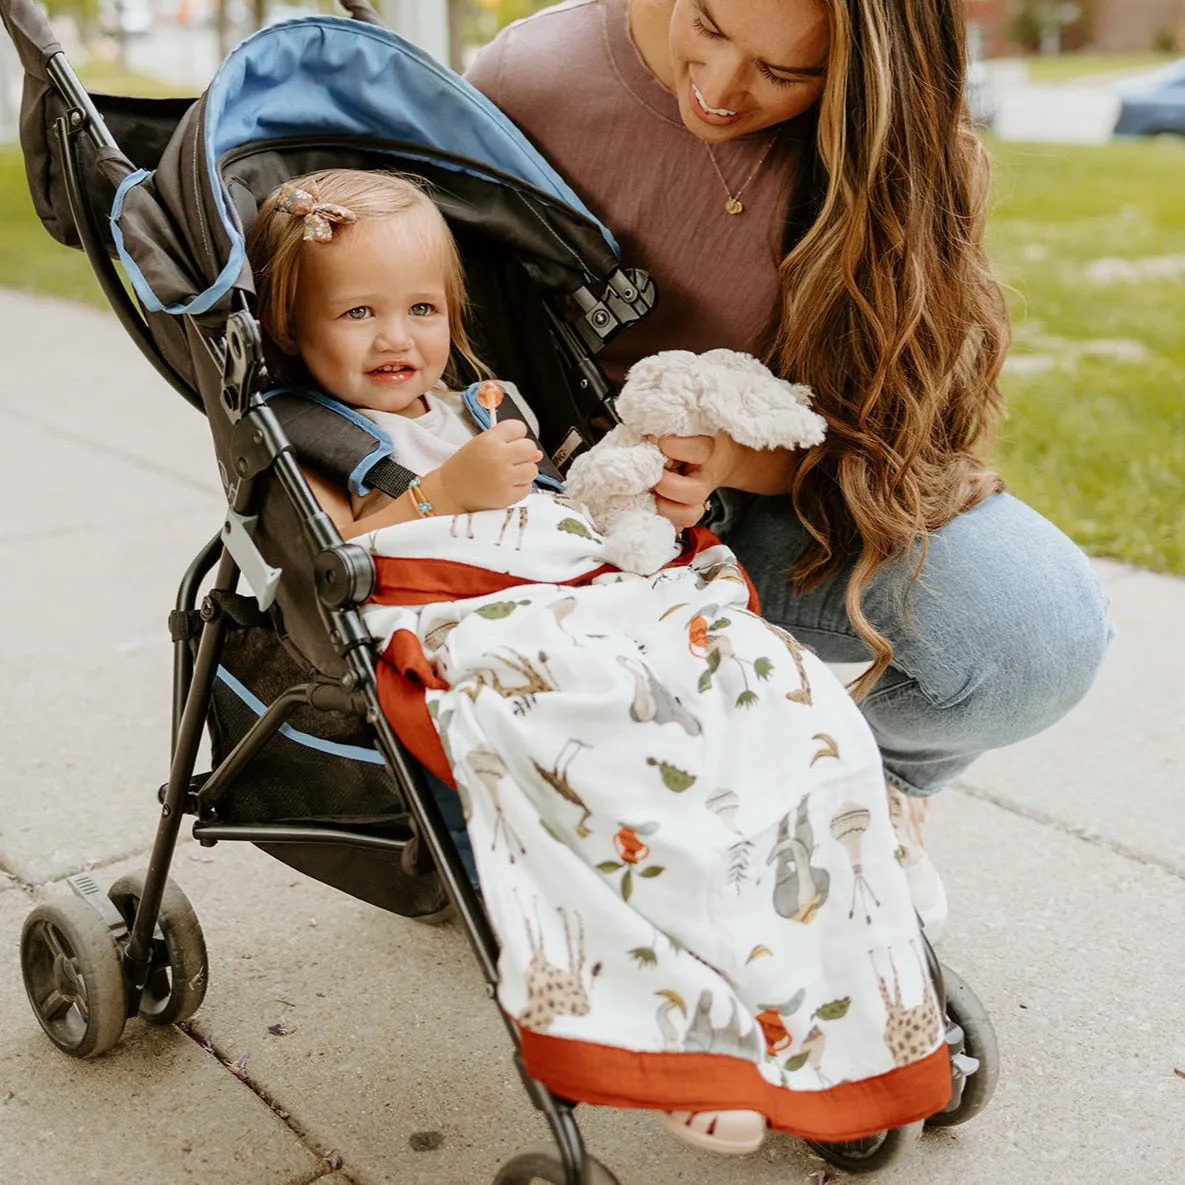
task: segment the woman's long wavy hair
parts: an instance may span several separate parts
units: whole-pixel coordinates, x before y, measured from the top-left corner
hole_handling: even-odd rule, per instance
[[[989,174],[988,161],[964,107],[965,39],[964,0],[821,0],[830,19],[831,43],[824,93],[816,109],[817,129],[787,197],[780,306],[768,331],[764,357],[777,372],[810,385],[829,430],[824,444],[805,457],[793,480],[792,499],[812,539],[790,574],[796,588],[808,589],[836,575],[854,559],[846,600],[848,617],[875,660],[853,689],[865,695],[892,661],[892,646],[869,622],[862,604],[871,577],[889,559],[905,557],[920,571],[929,532],[1003,487],[984,460],[1003,410],[997,380],[1010,337],[1004,298],[984,255],[983,242]]]

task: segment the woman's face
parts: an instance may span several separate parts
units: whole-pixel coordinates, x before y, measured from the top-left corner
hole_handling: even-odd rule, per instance
[[[709,142],[720,142],[767,128],[800,114],[816,102],[822,92],[829,45],[829,26],[822,0],[675,0],[670,23],[670,44],[675,92],[683,121],[695,136]]]

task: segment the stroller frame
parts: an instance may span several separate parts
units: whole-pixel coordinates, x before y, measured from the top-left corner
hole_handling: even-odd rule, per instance
[[[265,371],[258,326],[246,308],[232,315],[227,334],[228,384],[223,403],[242,407],[232,444],[237,477],[225,527],[198,553],[180,582],[174,611],[185,615],[195,608],[201,583],[217,567],[213,585],[200,602],[203,626],[195,657],[186,638],[174,640],[171,764],[168,781],[158,789],[161,812],[143,886],[130,928],[86,873],[68,879],[71,889],[104,917],[118,938],[121,927],[128,936],[121,953],[126,989],[126,1017],[136,1017],[159,955],[158,926],[172,859],[185,815],[197,816],[191,833],[204,847],[231,840],[273,844],[335,843],[384,850],[427,876],[436,871],[477,958],[491,999],[496,999],[498,943],[419,768],[408,760],[379,704],[372,641],[358,609],[374,587],[374,563],[362,547],[344,542],[306,483],[280,424],[257,388]],[[320,682],[295,686],[276,699],[209,777],[193,776],[228,621],[212,592],[235,593],[243,568],[229,539],[233,519],[249,518],[254,507],[257,479],[271,468],[305,523],[309,542],[318,555],[317,588],[331,625],[331,639],[348,668],[337,689]],[[373,730],[376,744],[412,812],[406,840],[319,826],[220,823],[203,818],[198,792],[213,793],[233,780],[301,705],[360,716]],[[164,380],[200,411],[202,402],[163,357],[107,254],[81,179],[78,138],[85,133],[97,149],[116,146],[94,103],[61,53],[47,62],[47,69],[70,109],[55,124],[69,201],[83,249],[110,304],[126,331]],[[497,1009],[515,1047],[514,1061],[528,1095],[550,1126],[559,1154],[563,1185],[617,1185],[615,1176],[586,1153],[571,1101],[559,1097],[527,1073],[521,1057],[519,1034],[507,1014]],[[497,1179],[509,1185],[540,1158],[528,1153],[505,1166]],[[264,563],[257,553],[239,552],[244,564]],[[581,383],[591,385],[600,371],[585,367]]]
[[[89,1007],[107,1013],[98,1040],[91,1040],[90,1021],[83,1042],[64,1038],[42,1012],[25,963],[26,985],[39,1020],[55,1045],[74,1056],[92,1056],[116,1044],[126,1019],[138,1015],[160,1025],[184,1020],[198,1008],[206,988],[181,982],[177,945],[199,949],[204,972],[205,942],[165,919],[185,897],[167,877],[184,816],[195,816],[192,834],[204,847],[224,841],[249,841],[260,845],[335,844],[386,852],[410,874],[438,878],[480,965],[490,998],[496,1000],[498,943],[419,766],[408,758],[380,706],[372,640],[359,611],[375,586],[374,560],[361,546],[344,542],[306,482],[279,420],[264,399],[266,371],[258,326],[242,296],[226,327],[223,404],[233,423],[227,514],[223,528],[195,557],[180,582],[172,620],[192,617],[203,581],[216,572],[200,604],[201,631],[195,655],[185,630],[174,630],[171,760],[168,781],[159,788],[160,815],[146,875],[127,901],[111,900],[85,872],[66,880],[115,945],[124,991],[118,1002],[91,1000]],[[268,567],[243,526],[256,513],[261,477],[272,473],[298,515],[313,554],[316,593],[335,649],[346,670],[335,684],[326,678],[291,686],[268,707],[209,774],[194,774],[230,618],[223,606],[245,576],[264,610],[270,601]],[[220,822],[207,804],[238,777],[300,707],[349,715],[364,720],[408,810],[403,834],[388,837],[334,826]],[[97,150],[118,147],[90,96],[60,51],[45,61],[47,74],[68,106],[54,125],[69,206],[83,251],[122,326],[160,375],[199,411],[202,401],[153,341],[147,322],[122,283],[104,244],[82,177],[79,139],[85,135]],[[965,1122],[985,1106],[994,1088],[999,1063],[989,1020],[967,985],[943,967],[923,937],[926,960],[945,1016],[952,1061],[952,1097],[947,1109],[926,1123],[945,1125]],[[571,1101],[558,1096],[526,1072],[518,1029],[500,1008],[525,1090],[550,1127],[559,1153],[524,1153],[503,1166],[494,1185],[520,1185],[541,1178],[559,1185],[617,1185],[614,1175],[586,1152]],[[855,1172],[881,1168],[907,1153],[923,1127],[921,1122],[840,1145],[807,1141],[827,1160]],[[654,298],[639,273],[617,273],[606,305],[581,298],[587,322],[601,340],[614,331],[623,307],[637,317]],[[551,325],[581,388],[612,410],[605,379],[588,355],[585,325],[578,332],[549,309]],[[38,925],[52,928],[55,906],[39,906],[27,920],[21,948]],[[355,19],[381,24],[366,0],[342,0]]]

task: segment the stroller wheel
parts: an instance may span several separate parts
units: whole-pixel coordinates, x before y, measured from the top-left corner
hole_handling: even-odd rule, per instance
[[[208,961],[205,943],[195,911],[183,891],[170,878],[166,883],[152,943],[148,980],[141,995],[139,1015],[153,1025],[167,1025],[188,1019],[197,1011],[204,999],[208,977]],[[120,912],[131,930],[144,888],[145,875],[136,873],[121,877],[108,889],[108,897]]]
[[[57,902],[38,905],[30,912],[22,928],[20,954],[23,977],[28,998],[44,1031],[59,1049],[75,1058],[89,1058],[109,1050],[120,1040],[126,1018],[126,994],[120,950],[106,921],[89,903],[75,896]]]
[[[923,1120],[898,1128],[886,1130],[864,1138],[841,1142],[805,1141],[825,1162],[849,1172],[859,1173],[876,1171],[898,1162],[908,1156],[918,1141],[924,1126]]]
[[[926,1120],[926,1127],[955,1126],[969,1121],[987,1105],[993,1095],[999,1075],[999,1052],[994,1028],[980,999],[964,980],[944,965],[941,970],[946,991],[947,1042],[950,1049],[955,1092],[962,1091],[952,1109],[937,1113]]]
[[[501,1168],[492,1185],[568,1185],[562,1162],[557,1154],[549,1150],[541,1150],[520,1154]],[[603,1165],[593,1157],[585,1156],[581,1185],[620,1185],[616,1177]]]

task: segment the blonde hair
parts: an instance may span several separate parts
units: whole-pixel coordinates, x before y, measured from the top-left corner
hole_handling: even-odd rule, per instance
[[[1003,410],[997,382],[1010,337],[1004,298],[983,251],[989,172],[985,151],[970,126],[963,99],[965,52],[964,0],[822,0],[830,22],[830,52],[814,141],[804,153],[785,208],[787,253],[780,262],[781,300],[766,337],[765,359],[780,373],[811,386],[828,427],[826,442],[806,457],[793,478],[793,504],[812,538],[789,576],[799,590],[818,586],[855,560],[846,595],[846,614],[875,660],[853,690],[865,695],[889,665],[893,647],[868,621],[861,603],[872,576],[891,558],[914,560],[911,586],[925,558],[927,533],[1004,487],[985,461]]]
[[[425,191],[426,182],[406,175],[331,168],[293,179],[286,183],[314,194],[321,201],[347,207],[359,221],[416,213],[423,214],[442,254],[450,336],[454,354],[460,356],[479,378],[490,374],[474,353],[463,324],[470,310],[461,261],[454,237],[436,205]],[[276,209],[282,186],[265,198],[247,235],[246,250],[255,280],[257,316],[266,333],[282,351],[293,353],[296,347],[293,320],[304,245],[304,219]],[[350,233],[350,226],[334,225],[334,237]],[[312,243],[308,249],[325,250],[326,244]],[[284,359],[275,362],[283,373]]]

